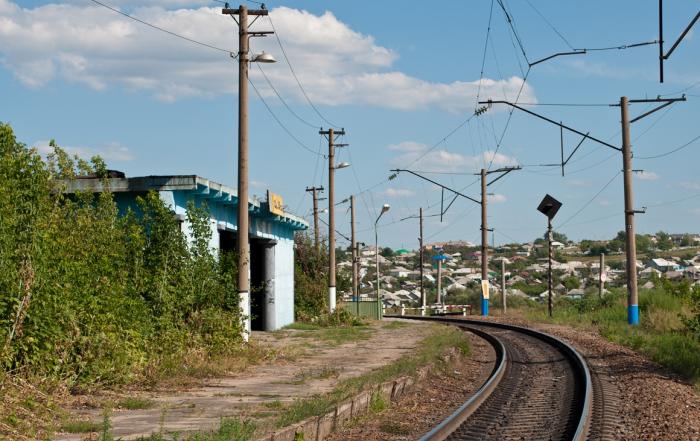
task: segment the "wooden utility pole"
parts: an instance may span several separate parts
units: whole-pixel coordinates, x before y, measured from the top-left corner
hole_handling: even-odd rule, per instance
[[[626,244],[626,261],[628,300],[628,323],[632,325],[639,325],[638,300],[637,283],[636,260],[636,240],[634,224],[634,217],[635,211],[633,205],[632,170],[632,156],[630,138],[630,122],[628,110],[628,97],[621,97],[620,102],[621,113],[622,135],[623,170],[624,186],[625,222]]]
[[[604,257],[605,257],[604,253],[600,253],[600,257],[599,266],[600,264],[599,273],[599,297],[602,298],[604,289],[604,280],[605,268]]]
[[[481,253],[481,269],[482,293],[481,316],[488,316],[489,309],[488,284],[488,237],[487,214],[487,169],[481,169]]]
[[[357,262],[358,258],[357,251],[355,231],[355,198],[352,194],[350,197],[351,221],[351,237],[352,259],[352,291],[355,301],[359,302],[359,288],[358,279]]]
[[[335,148],[345,146],[345,144],[334,144],[334,135],[345,135],[345,130],[335,131],[331,127],[328,131],[320,130],[319,134],[328,136],[328,152],[329,174],[328,180],[329,224],[329,238],[328,242],[329,250],[328,299],[328,308],[331,313],[336,309],[336,269],[335,246],[335,213],[334,190],[334,173],[337,167],[334,163],[334,154]]]
[[[313,208],[314,230],[314,242],[317,252],[320,252],[319,223],[318,214],[318,203],[319,199],[318,196],[318,192],[322,192],[324,189],[323,187],[307,187],[306,191],[312,193],[313,201]]]
[[[506,292],[505,271],[505,257],[502,257],[501,264],[501,277],[502,299],[502,309],[503,315],[505,315],[507,311],[507,296]]]
[[[248,83],[249,53],[249,40],[251,36],[259,36],[273,33],[271,32],[248,32],[248,16],[268,15],[268,11],[264,9],[256,10],[250,10],[243,4],[237,9],[224,8],[221,13],[233,16],[238,14],[239,34],[239,46],[238,59],[239,63],[238,124],[238,209],[237,216],[238,222],[237,231],[238,281],[239,305],[245,318],[243,333],[244,341],[248,340],[250,332],[250,264],[248,182],[249,178],[248,129]]]
[[[422,311],[424,311],[427,305],[427,300],[425,291],[424,286],[424,270],[423,266],[424,258],[423,228],[423,210],[420,206],[419,213],[419,228],[420,232],[419,241],[419,261],[420,281],[421,303]]]

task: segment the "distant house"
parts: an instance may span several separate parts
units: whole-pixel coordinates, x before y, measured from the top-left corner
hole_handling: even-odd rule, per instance
[[[403,267],[397,266],[398,267],[391,268],[389,272],[390,275],[397,278],[404,278],[409,277],[410,271],[407,269]]]
[[[672,261],[667,260],[662,258],[651,259],[649,263],[650,267],[654,268],[663,273],[670,271],[677,271],[680,269],[680,265]]]

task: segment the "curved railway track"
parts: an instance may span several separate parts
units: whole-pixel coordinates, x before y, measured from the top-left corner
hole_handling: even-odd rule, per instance
[[[590,422],[592,418],[593,383],[590,371],[585,361],[573,347],[554,337],[531,329],[498,323],[472,320],[428,317],[407,317],[403,318],[443,322],[465,328],[487,340],[495,348],[497,359],[490,377],[473,396],[451,415],[423,436],[421,440],[554,440],[581,441],[588,439]]]

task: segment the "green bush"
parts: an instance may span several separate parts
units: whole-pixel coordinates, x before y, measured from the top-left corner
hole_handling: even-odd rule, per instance
[[[193,227],[189,241],[184,237],[172,212],[154,192],[138,200],[139,217],[132,212],[120,216],[112,194],[106,191],[100,194],[82,193],[67,195],[61,191],[65,181],[87,173],[104,176],[106,167],[98,157],[89,163],[70,156],[54,145],[54,152],[44,161],[35,150],[17,142],[10,127],[0,123],[0,269],[0,361],[7,370],[24,369],[79,385],[121,383],[132,380],[149,365],[158,364],[163,357],[176,358],[195,348],[214,353],[237,347],[240,341],[241,321],[236,285],[236,261],[230,256],[212,254],[208,247],[210,238],[209,217],[206,206],[189,205],[187,212],[188,220]]]

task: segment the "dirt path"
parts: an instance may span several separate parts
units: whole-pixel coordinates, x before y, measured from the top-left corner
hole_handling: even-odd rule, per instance
[[[148,436],[161,430],[165,433],[217,429],[222,417],[245,416],[260,410],[267,403],[278,401],[282,403],[324,392],[331,391],[340,380],[360,375],[387,364],[414,350],[429,331],[429,325],[422,323],[408,323],[399,327],[390,325],[388,319],[381,323],[374,323],[359,335],[360,339],[343,343],[323,335],[321,331],[287,330],[274,333],[254,333],[252,337],[274,347],[287,347],[294,345],[304,348],[304,355],[291,362],[278,361],[252,367],[238,374],[222,378],[204,380],[202,386],[174,392],[144,392],[130,394],[151,399],[157,404],[150,409],[113,411],[111,416],[112,434],[115,438],[125,440]],[[102,408],[86,409],[69,409],[76,418],[99,422],[102,418]],[[59,433],[53,438],[57,441],[78,441],[90,438],[88,434]]]
[[[438,371],[425,378],[418,381],[412,391],[403,396],[386,411],[355,420],[347,427],[329,437],[326,441],[360,440],[367,441],[389,440],[398,441],[418,439],[452,413],[470,397],[486,380],[493,369],[496,357],[493,347],[483,339],[471,333],[467,333],[470,340],[471,354],[467,357],[462,357],[451,365],[449,370],[442,372]]]

